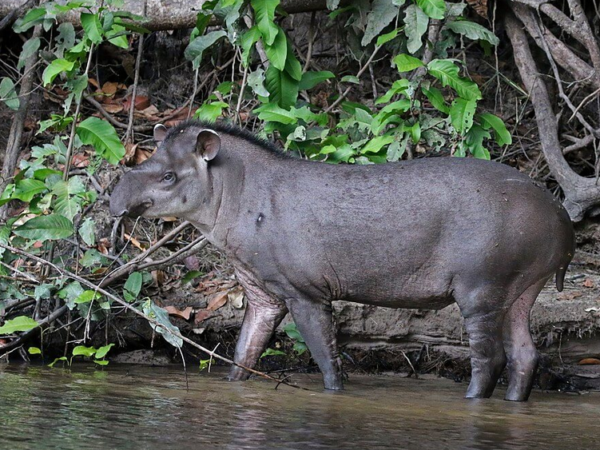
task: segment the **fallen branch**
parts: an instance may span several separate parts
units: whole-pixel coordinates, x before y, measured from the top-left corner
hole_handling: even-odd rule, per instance
[[[89,281],[65,269],[59,267],[51,262],[14,247],[0,243],[0,247],[11,252],[35,261],[43,265],[51,268],[63,276],[76,281],[114,301],[126,309],[143,318],[153,325],[162,329],[208,355],[212,358],[218,359],[229,364],[234,365],[251,373],[277,383],[281,383],[281,381],[265,373],[245,366],[237,363],[210,350],[198,344],[192,340],[171,329],[140,311],[124,300]],[[37,327],[27,332],[30,333],[39,328],[43,321],[50,321],[50,316],[39,323]],[[307,390],[309,389],[287,383],[283,383],[291,387]],[[64,309],[62,313],[66,312],[67,307],[63,306],[52,315],[56,315],[60,311]],[[10,343],[7,346],[1,347],[2,352]]]

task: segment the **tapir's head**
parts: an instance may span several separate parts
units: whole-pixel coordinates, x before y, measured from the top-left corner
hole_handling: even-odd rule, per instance
[[[213,178],[209,172],[209,167],[221,149],[221,139],[216,132],[196,124],[188,125],[169,130],[162,125],[157,125],[154,129],[154,138],[160,145],[153,156],[124,175],[115,188],[110,199],[110,213],[116,216],[173,217],[186,217],[207,207],[210,203],[213,187]]]

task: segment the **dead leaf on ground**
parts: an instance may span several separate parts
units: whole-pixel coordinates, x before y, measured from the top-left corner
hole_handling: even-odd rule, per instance
[[[146,250],[139,241],[135,238],[126,233],[124,233],[124,237],[134,246],[140,250],[144,251],[145,250]]]
[[[111,248],[111,245],[108,239],[109,238],[102,238],[98,244],[97,247],[98,251],[103,254],[108,254],[108,249]]]
[[[118,90],[118,83],[116,82],[105,82],[102,87],[102,91],[105,95],[109,96],[113,96]]]
[[[135,102],[135,110],[140,111],[145,109],[151,106],[151,103],[149,97],[140,95],[136,95]],[[132,97],[131,95],[124,100],[123,104],[125,111],[129,111],[131,107]]]
[[[100,86],[97,80],[93,78],[89,78],[88,81],[91,85],[98,89],[100,88]]]
[[[155,122],[160,120],[160,116],[159,118],[160,113],[157,107],[153,105],[151,105],[146,108],[141,110],[138,112],[136,112],[136,116],[145,118],[147,119]],[[136,107],[136,109],[140,109],[138,108]]]
[[[185,320],[189,320],[193,309],[191,306],[186,307],[183,311],[174,306],[167,306],[163,308],[171,315],[174,316],[179,317]]]
[[[213,312],[206,309],[201,309],[196,311],[195,315],[194,324],[197,325],[199,324],[213,315]]]
[[[123,111],[124,108],[122,104],[113,103],[109,103],[104,105],[104,109],[109,113],[114,114],[116,114],[122,111]]]
[[[221,292],[213,296],[208,302],[207,310],[211,311],[215,311],[217,310],[226,304],[228,297],[228,291],[224,291],[226,292]]]
[[[581,365],[600,365],[600,359],[594,358],[585,358],[581,360],[580,360],[578,364]]]
[[[89,158],[86,154],[82,153],[78,153],[74,155],[73,154],[72,163],[72,167],[79,168],[84,168],[89,166],[90,162]]]
[[[562,300],[573,300],[582,296],[584,294],[580,291],[576,291],[572,292],[564,292],[560,294],[559,295],[559,299]]]
[[[137,148],[139,149],[135,152],[135,156],[134,161],[136,165],[140,164],[151,157],[153,153],[153,152],[146,149]]]
[[[125,154],[122,161],[125,165],[130,165],[130,164],[134,159],[136,152],[137,148],[139,144],[133,144],[129,142],[125,144]]]
[[[488,17],[488,9],[487,0],[467,0],[467,4],[473,8],[479,16],[480,16],[487,19]]]
[[[157,286],[159,286],[163,285],[166,279],[166,275],[164,271],[160,270],[156,270],[151,272],[151,273],[153,280]]]
[[[586,278],[584,282],[583,281],[583,286],[587,288],[593,288],[595,285],[592,279],[590,278]]]
[[[239,309],[243,308],[244,291],[243,290],[241,286],[236,289],[231,290],[228,295],[228,299],[230,303],[234,308]]]

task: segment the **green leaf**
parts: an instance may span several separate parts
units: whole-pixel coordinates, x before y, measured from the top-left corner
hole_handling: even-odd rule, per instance
[[[41,350],[39,348],[35,347],[29,347],[28,349],[28,353],[31,355],[35,355],[42,354]]]
[[[58,34],[55,39],[57,45],[57,49],[56,53],[59,58],[63,57],[65,51],[67,51],[72,48],[75,44],[75,40],[76,36],[73,24],[69,22],[63,22],[57,27]]]
[[[95,358],[100,359],[104,358],[112,348],[115,344],[112,343],[105,346],[101,347],[96,351]]]
[[[285,71],[290,77],[299,82],[302,78],[302,67],[300,63],[296,57],[293,51],[292,43],[288,39],[287,46],[287,52],[286,61],[284,69]]]
[[[269,101],[280,106],[282,108],[287,109],[295,105],[298,94],[298,82],[292,78],[285,72],[279,70],[272,65],[270,65],[265,74],[265,85],[270,94]]]
[[[249,74],[247,80],[248,84],[254,92],[258,95],[263,97],[267,97],[270,95],[264,86],[265,74],[263,68],[259,68]]]
[[[62,361],[68,362],[68,360],[65,356],[57,358],[51,363],[47,365],[52,368],[57,362]]]
[[[42,22],[46,15],[46,9],[42,7],[29,10],[22,19],[18,19],[13,26],[13,30],[17,33],[22,33],[26,31],[30,28]]]
[[[388,0],[373,0],[372,8],[367,17],[367,25],[361,43],[363,47],[368,45],[377,35],[396,18],[399,8]]]
[[[103,38],[102,36],[103,32],[102,25],[97,14],[85,13],[81,13],[80,17],[81,23],[86,35],[94,44],[98,44],[102,42]]]
[[[139,272],[132,272],[129,276],[124,286],[123,294],[125,299],[130,303],[135,301],[141,291],[143,280],[143,275]]]
[[[495,46],[499,44],[499,40],[497,36],[489,30],[477,23],[466,20],[457,20],[455,21],[451,21],[446,24],[446,28],[447,28],[458,34],[463,35],[472,40],[484,40]]]
[[[278,27],[274,22],[276,8],[279,4],[281,0],[252,0],[250,2],[255,14],[255,21],[266,45],[271,46],[275,40],[278,33]]]
[[[73,357],[77,356],[81,356],[90,357],[94,355],[97,351],[98,350],[94,347],[80,346],[76,346],[72,351],[72,355]]]
[[[80,226],[78,232],[83,241],[87,246],[91,247],[95,245],[95,222],[92,218],[88,217],[84,219],[84,220]]]
[[[280,350],[276,350],[269,348],[264,352],[263,352],[261,356],[259,357],[261,358],[269,356],[286,356],[286,353]]]
[[[67,238],[73,234],[73,223],[68,219],[63,216],[56,214],[50,214],[52,215],[41,216],[30,219],[24,224],[14,230],[14,233],[19,236],[38,241],[55,240]]]
[[[295,342],[293,346],[293,350],[297,352],[300,356],[308,350],[308,348],[304,342]]]
[[[23,179],[18,182],[14,193],[11,198],[22,200],[21,201],[29,203],[35,195],[39,194],[47,189],[46,185],[41,181],[34,179]]]
[[[33,37],[26,41],[23,46],[21,53],[19,56],[19,60],[17,66],[17,70],[21,70],[25,65],[28,58],[33,55],[36,54],[40,47],[40,37]]]
[[[219,40],[227,35],[225,31],[220,30],[210,32],[205,35],[195,38],[186,48],[184,52],[184,56],[187,60],[192,62],[194,69],[197,69],[200,65],[204,51],[210,47]]]
[[[377,42],[377,46],[379,47],[392,40],[395,39],[400,29],[396,29],[391,32],[382,35],[378,37]]]
[[[182,278],[181,282],[182,284],[186,284],[190,282],[196,278],[202,275],[202,271],[193,270],[189,272]]]
[[[370,153],[377,153],[385,146],[389,144],[394,141],[394,136],[379,136],[370,140],[361,150],[361,154]]]
[[[483,113],[478,115],[478,118],[482,124],[483,128],[487,130],[491,128],[494,130],[495,139],[498,145],[503,146],[512,144],[512,138],[510,133],[507,129],[503,121],[498,117],[492,114],[488,113]]]
[[[74,299],[74,303],[77,304],[86,304],[99,299],[101,298],[101,294],[93,290],[85,290],[85,291],[81,293],[78,297]]]
[[[240,36],[239,41],[240,46],[242,49],[242,59],[244,66],[248,66],[250,56],[252,48],[254,48],[254,44],[261,38],[261,34],[257,26],[254,26]]]
[[[280,107],[274,104],[268,103],[270,104],[265,104],[260,107],[255,109],[254,112],[258,112],[258,117],[262,120],[268,122],[275,122],[285,124],[293,124],[297,122],[297,118],[293,111],[287,110]]]
[[[114,45],[120,48],[127,49],[129,48],[129,42],[127,38],[126,27],[116,24],[114,24],[109,31],[106,32],[106,37],[109,42]]]
[[[425,14],[431,18],[440,20],[444,19],[445,14],[446,10],[446,6],[444,0],[416,0],[417,5],[422,9]]]
[[[477,85],[472,81],[459,76],[459,69],[451,60],[435,59],[428,64],[428,70],[430,74],[441,81],[443,86],[450,86],[457,92],[459,96],[467,100],[478,100],[482,98],[481,93]]]
[[[424,63],[420,60],[416,58],[406,54],[398,54],[393,60],[397,67],[399,72],[409,72],[419,67],[423,67]]]
[[[109,361],[105,360],[94,360],[94,363],[101,366],[107,366],[109,363]]]
[[[163,326],[163,327],[150,323],[152,329],[163,336],[167,342],[177,348],[181,348],[183,344],[183,340],[171,332],[179,333],[179,329],[170,322],[168,312],[155,304],[150,300],[144,303],[143,308],[144,313],[154,319]]]
[[[425,95],[434,108],[446,114],[449,114],[450,110],[446,103],[441,91],[434,87],[427,88],[423,87],[422,91]]]
[[[198,108],[194,114],[194,117],[200,120],[207,122],[215,122],[217,118],[221,116],[223,110],[229,106],[227,103],[220,101],[202,104],[200,108]]]
[[[16,332],[25,332],[33,329],[38,326],[38,322],[31,318],[26,316],[19,316],[15,318],[7,321],[0,328],[0,335],[12,334]]]
[[[15,89],[15,85],[11,78],[5,77],[0,82],[0,98],[6,105],[8,107],[13,110],[18,110],[20,105],[20,101],[17,94]]]
[[[270,62],[273,66],[279,70],[284,70],[286,64],[286,60],[288,52],[288,46],[287,39],[283,30],[280,27],[275,39],[271,45],[265,45],[265,51],[267,56]]]
[[[450,115],[451,123],[458,133],[462,135],[469,131],[473,124],[473,120],[477,104],[476,100],[466,100],[462,98],[456,98],[452,104],[450,111]]]
[[[335,76],[332,72],[328,71],[317,71],[319,72],[312,71],[308,71],[303,74],[298,86],[299,90],[307,90],[311,89],[318,84],[328,79],[335,78]]]
[[[80,260],[82,266],[87,268],[102,264],[102,254],[95,249],[91,249],[86,251],[83,256]]]
[[[82,199],[75,195],[85,192],[85,187],[80,177],[73,177],[66,181],[58,181],[53,187],[53,192],[56,196],[55,207],[56,212],[61,215],[72,221],[76,214],[80,213]]]
[[[79,282],[72,282],[58,292],[57,294],[60,298],[64,300],[69,309],[74,309],[75,305],[74,301],[84,292],[84,290]]]
[[[356,84],[360,84],[360,80],[358,77],[350,75],[349,75],[342,77],[340,81],[342,82],[346,82]]]
[[[465,137],[464,141],[462,143],[462,150],[463,154],[467,150],[476,158],[490,160],[490,153],[483,145],[483,140],[491,138],[488,131],[477,125],[473,125]],[[460,145],[458,150],[461,150]]]
[[[404,20],[405,26],[405,32],[408,38],[407,45],[407,49],[412,55],[422,47],[422,36],[427,30],[429,21],[429,17],[415,4],[411,4],[406,8]]]
[[[89,117],[78,125],[76,132],[84,145],[90,145],[94,147],[97,153],[113,165],[117,165],[120,160],[125,156],[125,149],[120,140],[113,126],[106,121],[95,117]]]
[[[47,66],[43,73],[42,78],[44,86],[47,86],[53,82],[57,75],[64,72],[69,72],[73,70],[75,63],[71,61],[67,61],[66,59],[56,59],[48,66]]]
[[[297,328],[296,324],[292,322],[284,326],[283,329],[287,336],[299,342],[305,343],[303,342],[305,342],[303,338]]]

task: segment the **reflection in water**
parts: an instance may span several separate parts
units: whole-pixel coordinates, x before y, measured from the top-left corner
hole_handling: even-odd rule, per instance
[[[103,372],[87,366],[78,366],[70,370],[22,366],[0,366],[0,449],[60,448],[65,449],[97,448],[140,449],[166,448],[277,449],[359,449],[388,448],[429,450],[450,449],[557,449],[598,448],[595,429],[600,412],[600,395],[574,396],[536,392],[528,404],[504,402],[500,391],[492,400],[467,401],[462,398],[466,386],[445,380],[429,381],[388,377],[352,377],[344,393],[322,392],[319,375],[297,375],[293,379],[312,391],[304,391],[281,386],[275,391],[271,383],[259,380],[242,383],[227,383],[221,373],[189,375],[189,391],[181,369],[110,366]]]

